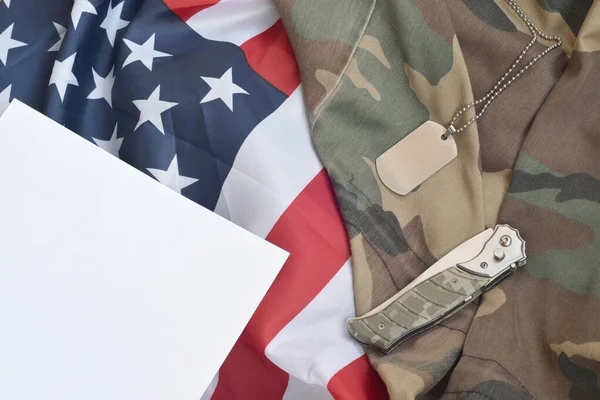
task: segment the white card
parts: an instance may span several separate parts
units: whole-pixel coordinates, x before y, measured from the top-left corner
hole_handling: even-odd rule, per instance
[[[198,400],[218,369],[287,258],[288,254],[176,193],[18,101],[13,102],[0,120],[0,398],[15,400]]]

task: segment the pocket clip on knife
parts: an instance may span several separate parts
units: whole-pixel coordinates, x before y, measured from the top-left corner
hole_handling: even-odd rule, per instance
[[[388,353],[404,341],[436,325],[473,301],[519,267],[526,264],[525,243],[517,230],[507,225],[497,225],[495,229],[489,228],[465,242],[440,259],[415,280],[396,295],[362,317],[347,319],[348,328],[353,337],[366,346],[372,347],[384,353]]]

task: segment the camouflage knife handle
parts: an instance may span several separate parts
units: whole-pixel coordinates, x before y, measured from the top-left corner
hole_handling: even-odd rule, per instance
[[[387,353],[407,339],[437,324],[471,302],[512,272],[519,266],[525,265],[525,244],[518,231],[506,225],[498,225],[477,256],[470,260],[453,265],[434,275],[424,273],[422,281],[418,277],[416,282],[364,316],[347,320],[349,331],[361,343]]]

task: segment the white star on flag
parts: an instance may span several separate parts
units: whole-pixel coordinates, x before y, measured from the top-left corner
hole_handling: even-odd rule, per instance
[[[165,134],[161,114],[165,111],[177,105],[179,103],[163,101],[160,100],[160,85],[158,85],[147,100],[133,100],[134,105],[139,109],[140,113],[139,119],[134,131],[140,126],[147,121],[151,122],[163,135]]]
[[[89,13],[97,16],[96,8],[87,0],[75,0],[71,13],[71,17],[73,24],[74,28],[76,29],[83,13]]]
[[[161,183],[175,191],[181,194],[181,190],[193,184],[198,181],[198,179],[184,176],[180,175],[177,158],[177,153],[175,155],[166,171],[152,168],[147,168],[148,171]]]
[[[107,14],[100,26],[101,28],[105,29],[110,44],[114,47],[115,38],[118,30],[125,28],[129,23],[129,21],[125,21],[120,18],[125,0],[123,2],[113,7],[111,7],[109,6]]]
[[[59,36],[59,40],[49,49],[48,48],[48,52],[57,51],[59,50],[61,46],[67,31],[67,28],[55,22],[53,22],[55,28]]]
[[[230,110],[233,111],[233,94],[244,94],[249,95],[246,91],[237,85],[232,80],[232,68],[230,68],[219,78],[208,77],[200,76],[211,88],[201,101],[200,104],[214,100],[221,99]]]
[[[114,69],[114,65],[113,67],[106,77],[101,77],[92,66],[93,79],[96,87],[93,90],[87,97],[87,99],[105,99],[109,106],[112,108],[112,91],[114,84],[115,80]]]
[[[119,151],[123,142],[124,138],[117,138],[117,126],[116,124],[113,133],[109,140],[105,140],[94,138],[92,138],[98,147],[99,147],[116,157],[119,158]]]
[[[15,48],[16,48],[28,45],[23,42],[16,40],[12,39],[12,34],[14,23],[13,23],[4,30],[0,35],[0,59],[6,67],[7,58],[9,50]]]
[[[58,90],[61,101],[64,101],[64,97],[66,92],[67,86],[70,85],[79,86],[77,79],[72,71],[75,58],[77,53],[74,53],[62,62],[57,60],[55,60],[52,73],[49,84],[50,87],[53,83]]]
[[[153,35],[141,45],[135,43],[127,39],[123,39],[124,42],[131,51],[130,55],[124,61],[122,68],[136,61],[141,61],[145,67],[152,71],[153,62],[154,58],[163,57],[169,57],[173,55],[155,50],[155,34],[151,34]]]
[[[11,89],[12,85],[8,85],[1,93],[0,91],[0,115],[2,115],[10,103],[10,101]]]

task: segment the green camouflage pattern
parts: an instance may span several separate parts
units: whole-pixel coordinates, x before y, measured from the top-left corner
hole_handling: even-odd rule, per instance
[[[477,276],[461,270],[456,267],[451,267],[414,287],[377,313],[363,317],[349,320],[349,328],[352,335],[365,344],[373,346],[387,352],[402,337],[415,330],[420,328],[462,305],[468,296],[473,296],[492,279]]]
[[[562,37],[564,46],[541,59],[492,103],[482,118],[456,137],[459,157],[406,196],[395,195],[381,183],[375,169],[376,158],[428,119],[446,125],[457,109],[488,92],[530,39],[530,33],[504,0],[276,0],[299,63],[316,151],[330,175],[347,228],[352,251],[356,313],[362,315],[389,299],[455,246],[496,223],[507,223],[519,230],[528,247],[528,264],[482,296],[480,304],[471,304],[441,324],[407,341],[387,355],[368,350],[370,361],[384,381],[391,399],[437,398],[452,399],[600,399],[600,195],[600,0],[516,0],[542,31]],[[525,60],[546,48],[548,43],[538,42]]]

